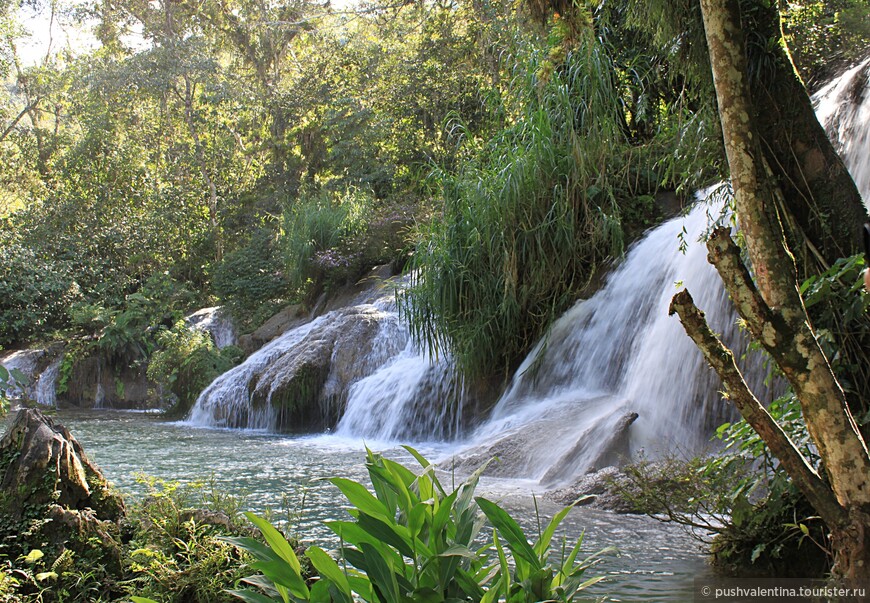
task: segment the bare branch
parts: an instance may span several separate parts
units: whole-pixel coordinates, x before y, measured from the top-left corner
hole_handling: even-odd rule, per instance
[[[748,388],[735,362],[733,354],[710,329],[703,313],[696,306],[688,290],[683,290],[673,297],[669,311],[671,315],[677,313],[686,331],[723,382],[730,399],[743,417],[758,434],[780,461],[788,474],[829,526],[843,525],[847,518],[846,511],[841,507],[832,491],[814,470],[787,435]]]

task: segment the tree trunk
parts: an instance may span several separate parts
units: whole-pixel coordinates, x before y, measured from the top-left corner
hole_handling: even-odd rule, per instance
[[[844,394],[814,336],[798,291],[793,258],[786,247],[775,198],[781,193],[764,159],[767,143],[755,129],[754,118],[759,109],[751,100],[738,0],[700,0],[719,111],[739,222],[758,284],[756,288],[729,236],[713,237],[709,244],[711,261],[715,264],[741,316],[746,320],[753,335],[773,357],[789,379],[800,402],[809,433],[818,449],[836,500],[849,519],[829,519],[836,546],[836,568],[841,577],[853,579],[870,578],[870,549],[866,548],[867,512],[870,507],[870,456],[845,401]],[[800,487],[802,476],[790,473]]]
[[[753,109],[751,115],[761,150],[776,184],[783,195],[785,209],[794,219],[785,225],[792,245],[802,245],[804,236],[817,250],[824,264],[830,265],[838,258],[853,255],[861,250],[860,224],[866,220],[867,213],[855,184],[815,116],[814,109],[803,83],[795,69],[784,41],[776,3],[753,2],[744,2],[741,6],[744,29],[753,31],[753,40],[765,41],[746,45],[745,50],[753,67],[748,83],[752,94]]]

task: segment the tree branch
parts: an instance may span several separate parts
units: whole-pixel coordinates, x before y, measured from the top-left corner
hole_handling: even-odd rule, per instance
[[[707,361],[720,377],[730,398],[746,421],[759,435],[798,487],[829,526],[842,525],[847,519],[846,511],[841,507],[832,491],[814,470],[787,435],[748,388],[735,362],[733,354],[710,329],[703,314],[696,306],[688,290],[683,290],[673,297],[668,314],[677,314],[687,333],[697,345]]]

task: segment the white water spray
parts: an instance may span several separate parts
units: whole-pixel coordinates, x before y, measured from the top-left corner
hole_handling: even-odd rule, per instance
[[[36,401],[39,405],[49,407],[57,407],[57,399],[56,388],[64,355],[60,353],[39,376],[36,385],[34,395]]]
[[[721,204],[699,204],[686,217],[674,219],[651,231],[630,250],[624,262],[610,274],[604,287],[588,300],[581,301],[561,317],[520,367],[511,385],[494,410],[491,420],[481,427],[472,439],[476,448],[484,446],[484,455],[493,452],[503,456],[500,474],[557,482],[617,461],[609,449],[616,447],[628,454],[642,449],[651,456],[664,453],[696,453],[705,447],[713,429],[731,416],[731,410],[720,402],[716,379],[675,316],[667,315],[672,294],[684,286],[692,292],[699,307],[706,312],[712,328],[740,349],[742,337],[735,325],[735,317],[715,269],[706,262],[706,248],[698,239],[720,215]],[[760,370],[750,370],[756,388],[763,388]],[[686,245],[684,253],[680,248],[680,236]]]
[[[870,84],[870,57],[869,57],[826,85],[813,96],[817,117],[824,127],[853,178],[868,210],[870,210]]]

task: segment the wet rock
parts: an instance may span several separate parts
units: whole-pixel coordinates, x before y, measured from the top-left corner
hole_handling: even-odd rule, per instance
[[[308,321],[309,317],[301,304],[294,304],[287,306],[269,319],[261,326],[253,332],[239,337],[238,342],[239,347],[247,354],[251,354],[266,344],[287,331]]]
[[[301,344],[293,347],[266,367],[256,378],[252,393],[253,407],[270,404],[278,411],[278,428],[282,430],[321,428],[333,425],[341,414],[347,391],[351,384],[371,372],[371,364],[388,355],[374,353],[385,321],[391,320],[391,316],[372,307],[355,306],[338,311],[337,317],[314,328],[303,340]],[[387,347],[396,346],[395,338],[389,338],[390,343],[383,344]]]
[[[564,505],[568,505],[583,498],[579,504],[612,511],[619,513],[635,513],[639,511],[619,493],[629,485],[629,481],[619,469],[611,466],[583,476],[573,484],[567,487],[550,491],[545,494],[545,499]]]
[[[111,366],[102,358],[93,355],[76,362],[66,383],[66,390],[57,396],[58,403],[84,408],[143,409],[149,409],[159,405],[159,398],[155,394],[158,385],[148,380],[144,366]]]
[[[210,334],[217,348],[220,349],[236,344],[237,340],[235,327],[231,318],[225,314],[222,307],[218,306],[201,309],[183,318],[190,328],[206,332]]]
[[[625,463],[631,456],[629,445],[629,428],[639,416],[634,412],[627,412],[616,423],[610,433],[604,434],[604,441],[590,442],[590,437],[581,437],[571,450],[549,469],[540,482],[546,485],[556,483],[573,468],[577,466],[586,455],[593,454],[586,461],[589,471],[594,472],[602,468],[619,466]]]

